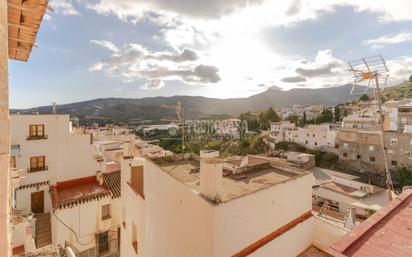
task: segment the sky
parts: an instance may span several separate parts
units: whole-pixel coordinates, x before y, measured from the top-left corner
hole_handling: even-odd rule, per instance
[[[38,47],[33,49],[28,63],[10,60],[9,70],[11,108],[27,108],[55,103],[62,104],[99,98],[114,97],[139,98],[144,97],[182,95],[197,95],[220,98],[246,97],[274,87],[286,90],[293,88],[315,88],[339,86],[353,81],[347,62],[356,59],[380,54],[387,60],[391,84],[406,80],[412,72],[412,0],[295,0],[287,1],[265,0],[98,0],[50,0],[49,4],[54,11],[48,11],[43,20],[37,39]]]

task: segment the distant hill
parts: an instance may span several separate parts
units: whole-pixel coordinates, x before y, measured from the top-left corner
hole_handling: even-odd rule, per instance
[[[291,106],[296,104],[305,105],[323,104],[330,105],[334,105],[350,101],[359,96],[350,96],[351,85],[327,88],[313,89],[298,88],[287,91],[282,91],[275,88],[271,88],[261,93],[245,98],[237,98],[225,99],[209,98],[198,96],[149,97],[140,99],[126,98],[108,98],[98,99],[61,105],[57,105],[57,113],[64,113],[79,117],[92,116],[106,117],[115,121],[133,119],[160,119],[163,115],[160,106],[162,104],[172,105],[179,101],[181,102],[184,109],[186,118],[201,118],[219,115],[236,115],[242,112],[252,111],[252,112],[271,107],[282,107]],[[21,110],[12,110],[12,112],[29,113],[37,112],[42,113],[52,113],[52,106],[43,106],[34,108]]]
[[[405,82],[401,84],[393,87],[391,87],[385,88],[382,95],[384,96],[385,100],[393,100],[407,98],[412,98],[412,82]]]

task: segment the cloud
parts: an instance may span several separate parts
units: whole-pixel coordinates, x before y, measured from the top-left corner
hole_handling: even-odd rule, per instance
[[[281,79],[282,82],[291,83],[305,82],[307,79],[305,77],[301,76],[292,76],[290,77],[285,77]]]
[[[91,43],[101,46],[113,52],[119,52],[119,50],[112,42],[104,40],[90,40]]]
[[[150,81],[146,83],[142,86],[139,88],[144,89],[159,89],[163,87],[164,86],[164,82],[161,80],[150,80]]]
[[[344,64],[344,62],[334,57],[331,50],[327,49],[328,50],[319,51],[316,57],[314,62],[302,61],[300,63],[301,66],[295,69],[295,72],[302,77],[310,78],[314,77],[323,76],[329,76],[340,72],[341,68]]]
[[[409,76],[411,76],[412,74],[412,57],[404,57],[395,60],[391,60],[387,61],[387,65],[391,76],[390,78],[391,80],[400,81],[408,80]]]
[[[190,17],[213,18],[217,18],[237,12],[247,7],[261,4],[265,0],[227,0],[223,1],[219,0],[211,0],[207,1],[199,0],[190,1],[172,0],[153,0],[149,1],[145,0],[124,0],[120,1],[116,0],[101,0],[93,4],[88,3],[87,7],[94,10],[99,13],[107,15],[109,14],[114,15],[123,20],[127,20],[131,18],[138,19],[143,17],[145,13],[154,11],[161,12],[170,12],[185,15]]]
[[[399,33],[401,34],[393,35],[385,35],[378,38],[372,39],[367,40],[363,41],[363,44],[373,46],[371,47],[375,49],[378,48],[382,48],[384,45],[397,44],[405,42],[409,42],[412,41],[412,33]]]
[[[214,66],[197,63],[198,55],[194,50],[188,49],[183,49],[182,51],[168,52],[154,52],[150,51],[138,44],[129,44],[120,49],[112,43],[108,41],[98,41],[93,42],[111,49],[118,49],[112,55],[94,64],[90,69],[92,71],[101,71],[110,76],[121,79],[126,82],[134,82],[142,79],[147,81],[141,88],[146,89],[157,89],[163,87],[165,80],[179,80],[191,84],[216,83],[220,81],[220,77],[218,73],[218,69]]]
[[[50,5],[56,13],[57,13],[68,16],[80,15],[80,13],[74,8],[72,0],[51,0],[49,4],[51,4]]]

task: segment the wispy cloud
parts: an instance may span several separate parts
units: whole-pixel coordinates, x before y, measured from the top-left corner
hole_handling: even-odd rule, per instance
[[[64,15],[71,16],[76,15],[80,15],[80,14],[75,8],[73,5],[73,1],[71,0],[51,0],[49,4],[53,9],[55,12]]]
[[[90,40],[91,43],[101,46],[111,51],[116,53],[120,51],[119,50],[112,42],[105,40]]]
[[[370,46],[375,49],[380,48],[381,48],[386,45],[397,44],[405,42],[409,42],[412,41],[412,33],[399,33],[401,34],[391,35],[386,35],[373,39],[371,39],[363,41],[364,44]]]

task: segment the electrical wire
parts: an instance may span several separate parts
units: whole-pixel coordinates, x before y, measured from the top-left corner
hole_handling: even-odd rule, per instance
[[[79,238],[76,232],[66,224],[53,212],[54,217],[68,229],[75,235],[76,241],[78,243],[83,246],[87,246],[95,240],[93,239],[88,242],[89,243],[84,243],[80,242]]]

